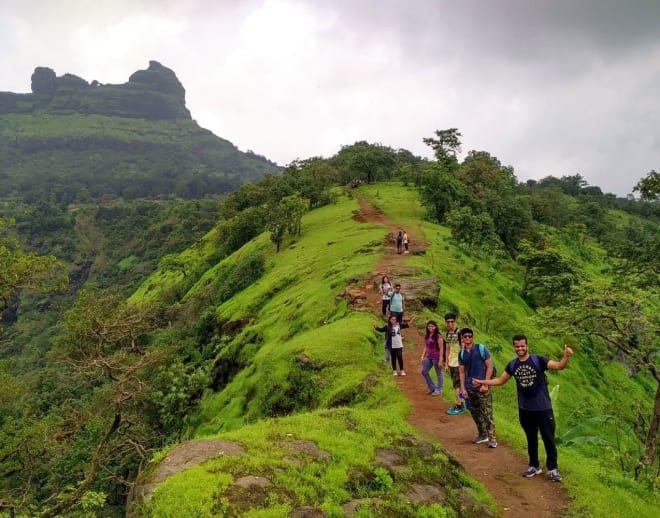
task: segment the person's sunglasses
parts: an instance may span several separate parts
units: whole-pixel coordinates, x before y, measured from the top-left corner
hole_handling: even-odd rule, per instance
[[[469,339],[473,338],[473,335],[462,335],[463,338]]]

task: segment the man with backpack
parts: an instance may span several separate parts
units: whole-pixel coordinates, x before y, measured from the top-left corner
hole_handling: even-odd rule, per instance
[[[555,482],[560,482],[562,478],[557,468],[557,451],[555,443],[555,424],[545,371],[549,369],[554,370],[563,370],[566,366],[574,351],[564,344],[564,355],[560,361],[549,360],[546,356],[529,355],[526,335],[515,335],[513,339],[513,345],[517,358],[508,363],[503,373],[496,379],[472,379],[473,384],[479,386],[494,386],[503,385],[513,376],[516,381],[520,423],[527,437],[529,464],[529,468],[521,474],[526,478],[530,478],[542,473],[538,455],[538,437],[539,431],[543,441],[547,458],[546,464],[551,480]]]
[[[459,354],[460,394],[467,398],[472,416],[478,431],[478,436],[472,441],[477,444],[488,443],[488,448],[496,448],[497,444],[493,414],[492,395],[488,386],[484,384],[475,385],[474,380],[490,380],[494,374],[494,365],[487,347],[482,344],[474,344],[474,334],[471,328],[462,328],[461,333],[463,348]]]
[[[447,328],[444,341],[445,345],[445,350],[444,359],[445,369],[449,372],[455,393],[456,403],[448,409],[447,413],[451,415],[459,415],[463,414],[465,410],[463,400],[460,396],[460,388],[461,390],[459,367],[459,354],[461,350],[461,343],[459,331],[456,324],[456,313],[447,313],[444,317]]]

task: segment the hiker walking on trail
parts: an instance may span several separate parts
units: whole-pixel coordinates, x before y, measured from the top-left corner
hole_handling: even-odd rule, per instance
[[[390,297],[393,291],[393,287],[391,283],[388,276],[383,276],[380,284],[379,291],[382,297],[382,306],[381,310],[383,316],[385,316],[390,303]]]
[[[488,386],[482,383],[475,384],[473,380],[490,380],[493,373],[493,363],[489,352],[484,344],[474,344],[474,332],[468,328],[462,328],[461,333],[464,348],[459,352],[459,367],[461,390],[461,394],[467,397],[472,416],[478,431],[478,436],[472,441],[477,444],[488,443],[488,448],[496,448],[497,444],[493,414],[492,395]]]
[[[444,342],[437,325],[436,322],[431,320],[426,324],[425,349],[421,357],[422,365],[421,373],[427,384],[429,395],[441,395],[443,390],[444,380],[442,368],[443,364],[442,353],[444,349]],[[435,369],[437,384],[434,384],[429,372],[432,367]]]
[[[414,316],[410,319],[409,323],[399,323],[394,315],[390,315],[387,325],[380,327],[377,326],[375,321],[372,321],[372,327],[377,331],[385,333],[387,346],[390,351],[393,374],[395,376],[399,375],[404,376],[406,375],[404,368],[403,357],[403,343],[401,335],[401,330],[409,327],[414,321]]]
[[[394,290],[390,296],[390,315],[394,315],[397,319],[397,321],[400,325],[403,321],[404,314],[405,308],[405,298],[401,291],[401,285],[397,283],[394,286]]]
[[[404,254],[408,254],[409,252],[409,242],[408,235],[406,231],[404,231],[403,234],[402,238],[404,249]]]
[[[462,348],[459,331],[456,324],[456,314],[452,313],[447,313],[444,317],[447,328],[444,341],[445,345],[445,371],[449,373],[456,398],[456,404],[449,408],[447,413],[451,415],[460,415],[464,413],[464,407],[463,400],[460,396],[460,391],[461,385],[459,367],[459,353]]]
[[[396,240],[396,246],[397,254],[401,254],[402,253],[403,239],[403,234],[401,230],[397,233]]]
[[[555,422],[548,387],[548,383],[545,370],[563,370],[567,364],[574,351],[568,346],[564,344],[564,354],[560,361],[551,360],[544,356],[529,354],[527,339],[525,335],[517,335],[513,337],[513,346],[517,357],[508,363],[503,373],[497,378],[488,380],[478,379],[473,379],[474,385],[495,386],[503,385],[513,376],[516,381],[520,424],[524,431],[527,439],[529,462],[529,468],[521,474],[526,478],[530,478],[542,473],[538,453],[538,437],[539,431],[543,442],[547,457],[546,464],[551,480],[557,482],[561,481],[561,476],[557,468],[557,450],[555,442]]]

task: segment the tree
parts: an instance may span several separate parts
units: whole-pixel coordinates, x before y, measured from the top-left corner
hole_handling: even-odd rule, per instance
[[[371,144],[365,141],[360,141],[348,146],[343,146],[339,152],[332,158],[332,163],[339,171],[341,175],[341,180],[345,184],[355,179],[359,179],[370,183],[376,180],[376,178],[391,178],[396,170],[398,161],[397,152],[391,148],[380,144]]]
[[[277,253],[279,253],[284,236],[289,226],[289,220],[284,206],[277,204],[269,204],[267,212],[267,220],[266,227],[270,234],[270,239],[276,246]]]
[[[56,340],[54,356],[69,367],[70,376],[88,385],[93,404],[80,412],[86,418],[74,425],[79,431],[91,423],[104,427],[96,437],[96,442],[83,470],[84,477],[75,484],[75,489],[61,488],[54,497],[55,504],[41,514],[42,518],[54,517],[76,504],[93,485],[103,469],[110,470],[113,460],[122,459],[131,453],[143,460],[153,432],[144,424],[143,412],[148,376],[164,359],[159,351],[148,347],[147,334],[158,326],[157,312],[154,307],[129,304],[116,294],[83,291],[72,308],[65,315],[63,332]],[[113,477],[122,478],[121,473],[113,473]]]
[[[457,128],[449,128],[451,129],[439,130],[434,131],[437,138],[423,138],[423,142],[432,148],[434,155],[439,162],[450,171],[454,171],[458,164],[456,154],[461,151],[461,140],[462,135]]]
[[[522,296],[531,307],[548,306],[553,306],[563,301],[570,292],[572,287],[580,281],[579,271],[577,265],[558,250],[548,248],[541,250],[536,249],[527,241],[522,241],[520,248],[520,252],[516,260],[525,266],[525,272]]]
[[[422,201],[430,216],[440,223],[443,223],[447,214],[456,206],[465,205],[473,205],[475,203],[461,182],[439,162],[431,162],[422,165],[419,186]]]
[[[507,248],[512,252],[516,250],[520,239],[532,236],[532,214],[528,197],[516,195],[516,180],[513,170],[510,166],[503,166],[497,158],[484,151],[471,151],[460,166],[457,174],[472,196],[480,202],[482,207],[491,217],[495,226],[495,231]]]
[[[651,170],[647,175],[639,181],[633,189],[633,191],[640,192],[642,200],[655,200],[660,199],[660,174],[654,170]]]
[[[35,253],[25,252],[18,241],[9,231],[13,223],[0,218],[0,314],[9,307],[12,296],[21,289],[29,289],[40,292],[47,293],[58,291],[65,289],[68,283],[68,277],[64,270],[65,266],[53,256],[41,256]]]
[[[330,161],[319,157],[313,157],[305,160],[297,160],[288,165],[282,176],[284,180],[291,185],[295,191],[300,193],[301,196],[308,199],[312,208],[318,207],[328,203],[333,199],[329,192],[330,187],[340,184],[340,172],[332,165]]]
[[[288,221],[287,229],[290,236],[301,236],[301,223],[303,215],[309,210],[309,200],[302,197],[299,192],[281,199],[280,204],[282,205]]]
[[[571,209],[568,202],[569,199],[558,186],[532,190],[531,197],[530,196],[532,214],[534,219],[538,222],[556,227],[561,227],[567,223],[571,216]]]
[[[643,288],[657,289],[659,285],[660,273],[660,232],[657,225],[653,224],[643,225],[636,224],[631,222],[620,235],[622,240],[614,246],[611,255],[619,260],[614,268],[617,275],[625,276],[634,284]]]
[[[656,383],[656,389],[652,413],[644,442],[644,453],[640,461],[646,465],[650,465],[656,460],[660,427],[660,366],[657,362],[657,352],[660,348],[660,320],[657,309],[660,304],[657,294],[650,294],[631,285],[623,280],[613,283],[593,282],[574,285],[567,301],[559,307],[541,309],[536,319],[540,324],[561,334],[571,334],[577,337],[594,337],[601,341],[612,353],[616,357],[635,369],[650,373]]]
[[[457,242],[463,243],[469,247],[481,247],[488,248],[497,242],[497,236],[495,235],[493,221],[487,213],[476,213],[469,207],[461,207],[449,213],[447,217],[447,225],[451,228],[452,234],[452,239]]]

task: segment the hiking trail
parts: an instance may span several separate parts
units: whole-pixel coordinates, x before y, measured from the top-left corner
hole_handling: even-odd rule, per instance
[[[447,410],[455,402],[448,403],[440,396],[427,395],[427,386],[421,374],[421,355],[424,348],[423,322],[417,319],[415,324],[403,332],[404,340],[404,365],[407,375],[394,378],[399,387],[412,404],[412,412],[407,418],[411,424],[440,443],[445,450],[458,461],[470,476],[484,485],[500,507],[504,517],[511,518],[534,516],[538,518],[561,516],[569,500],[566,490],[560,485],[549,480],[544,466],[543,474],[528,480],[520,475],[527,467],[527,456],[513,449],[498,437],[498,448],[490,449],[485,444],[473,445],[472,440],[478,431],[468,411],[462,415],[447,415]],[[385,322],[381,314],[381,297],[374,288],[383,275],[388,275],[392,282],[400,282],[405,296],[405,279],[397,278],[396,271],[403,269],[413,250],[425,248],[427,244],[423,241],[421,228],[407,228],[410,242],[410,255],[396,255],[395,242],[388,243],[388,248],[363,286],[367,301],[378,322]],[[379,211],[360,196],[357,196],[361,211],[354,213],[355,220],[376,223],[386,226],[390,235],[395,236],[401,226],[386,219]],[[444,392],[453,394],[451,379],[445,372]],[[539,440],[541,460],[545,461],[545,453]],[[438,324],[444,329],[443,321],[438,320]],[[383,368],[390,372],[389,364]],[[498,416],[495,412],[495,421],[497,426]]]

